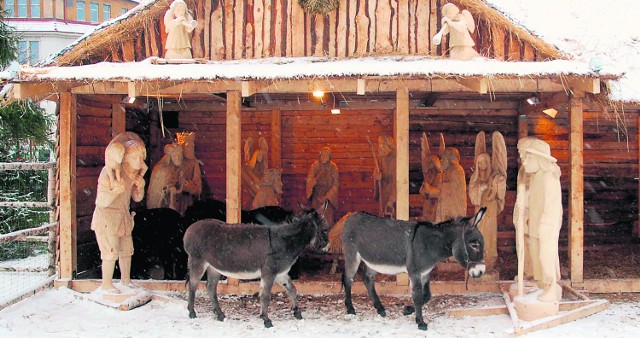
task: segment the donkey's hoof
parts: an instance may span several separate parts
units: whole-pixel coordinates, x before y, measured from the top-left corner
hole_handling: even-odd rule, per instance
[[[294,310],[294,314],[293,312],[294,317],[298,320],[302,320],[303,318],[300,311],[298,310]]]
[[[386,317],[386,311],[383,307],[382,309],[378,309],[377,311],[380,316],[382,317]]]
[[[413,314],[415,311],[415,310],[414,306],[405,306],[403,310],[403,315],[405,315],[405,316]]]
[[[265,328],[269,328],[273,327],[273,325],[271,321],[272,320],[264,320],[264,324]]]
[[[418,324],[419,331],[420,330],[424,331],[428,330],[428,325],[425,323],[422,323]]]
[[[222,322],[223,320],[224,322],[225,316],[222,312],[220,315],[219,313],[216,317],[217,320]]]
[[[196,318],[196,314],[195,311],[190,311],[189,313],[189,317],[192,318]]]
[[[347,308],[347,314],[355,315],[356,313],[354,308]]]

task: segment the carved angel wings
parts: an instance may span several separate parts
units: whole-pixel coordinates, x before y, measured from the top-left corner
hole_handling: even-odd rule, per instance
[[[503,135],[497,131],[492,132],[492,151],[490,155],[492,172],[498,172],[506,177],[507,163],[507,153],[505,141]],[[485,135],[483,130],[476,135],[475,152],[475,159],[477,159],[480,154],[486,153],[488,154],[486,146]]]

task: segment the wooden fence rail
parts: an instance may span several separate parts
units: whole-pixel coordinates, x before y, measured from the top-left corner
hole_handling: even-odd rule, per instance
[[[54,230],[58,226],[58,222],[53,222],[55,223],[45,224],[39,227],[21,230],[2,235],[0,235],[0,243],[8,242],[10,241],[14,241],[18,239],[26,237],[40,234],[48,232]]]
[[[2,162],[4,163],[0,163],[0,170],[46,170],[50,169],[55,168],[56,164],[55,162],[39,163],[28,163],[22,162],[6,163]]]

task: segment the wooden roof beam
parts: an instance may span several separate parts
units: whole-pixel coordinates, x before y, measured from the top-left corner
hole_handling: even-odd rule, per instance
[[[75,94],[128,94],[128,86],[127,82],[115,81],[103,81],[99,82],[95,82],[77,86],[71,89],[71,92]]]
[[[488,91],[488,80],[484,77],[480,78],[462,78],[456,79],[457,82],[466,87],[478,93],[482,94],[486,94]]]
[[[49,83],[45,82],[31,83],[27,82],[21,83],[19,82],[14,84],[13,90],[15,99],[27,99],[29,98],[34,99],[41,98],[50,94],[69,91],[69,89],[75,86],[77,84],[63,82]]]
[[[600,94],[600,78],[572,78],[568,80],[568,86],[571,91],[575,93],[583,93]]]

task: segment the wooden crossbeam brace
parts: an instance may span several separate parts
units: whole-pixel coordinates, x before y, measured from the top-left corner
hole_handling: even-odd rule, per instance
[[[71,92],[75,94],[128,94],[128,83],[120,81],[101,81],[77,86],[71,89]]]
[[[15,99],[25,99],[29,98],[34,99],[43,97],[50,94],[68,91],[68,90],[73,87],[77,85],[73,83],[63,82],[53,82],[49,83],[43,82],[31,83],[25,82],[23,83],[15,83],[13,90]]]
[[[568,80],[568,86],[572,92],[576,92],[596,94],[600,93],[600,78],[573,78]]]
[[[482,94],[486,94],[488,91],[488,81],[486,78],[482,77],[483,78],[465,78],[457,79],[456,81],[475,92]]]

